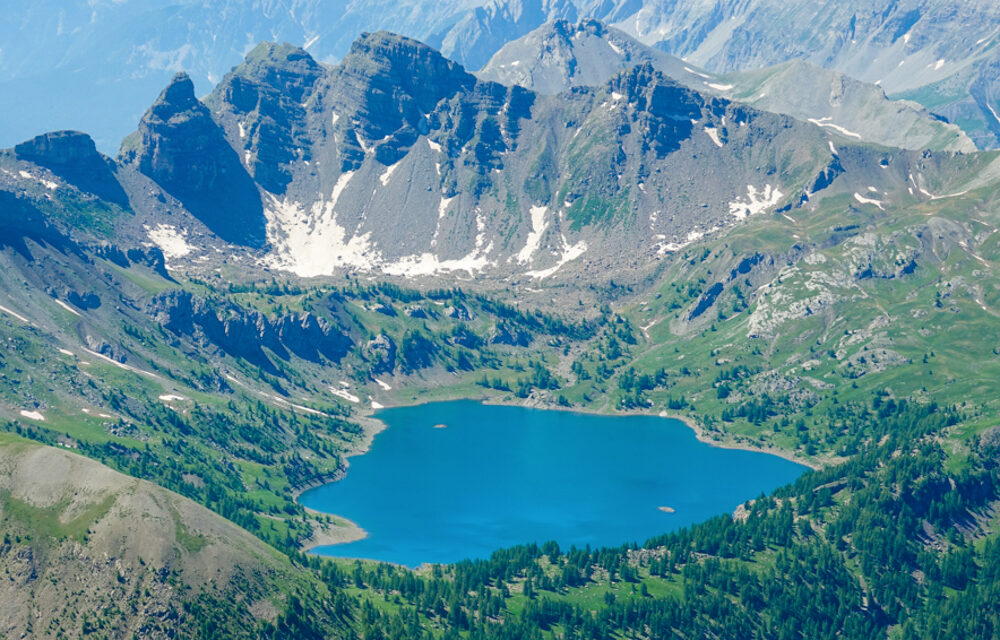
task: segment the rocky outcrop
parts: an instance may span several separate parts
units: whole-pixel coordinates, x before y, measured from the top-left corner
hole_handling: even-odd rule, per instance
[[[353,45],[349,53],[331,74],[327,99],[333,112],[346,119],[336,133],[345,171],[358,168],[370,144],[377,161],[390,166],[401,158],[421,134],[428,134],[432,126],[427,115],[435,111],[442,101],[475,86],[477,80],[459,65],[427,46],[414,40],[384,32],[363,34]]]
[[[113,173],[113,162],[98,152],[94,142],[89,135],[75,131],[56,131],[43,134],[15,146],[15,153],[18,158],[45,167],[61,178],[85,192],[90,193],[105,201],[112,202],[124,208],[129,206],[128,198]]]
[[[195,97],[193,83],[185,73],[178,73],[142,118],[138,130],[122,143],[121,160],[132,165],[155,181],[220,238],[230,242],[255,246],[263,245],[265,223],[259,191],[205,105]]]
[[[362,355],[370,362],[370,370],[373,375],[384,373],[392,374],[395,369],[396,365],[397,348],[395,342],[387,334],[381,333],[366,343],[362,351]]]
[[[293,354],[303,359],[319,362],[321,357],[338,362],[347,352],[351,345],[350,339],[326,321],[311,314],[289,314],[272,319],[255,310],[248,310],[230,303],[200,298],[187,291],[176,290],[156,294],[144,308],[147,314],[169,331],[179,335],[213,344],[229,354],[269,368],[270,361],[262,349],[266,348],[280,359],[287,359]]]
[[[512,324],[503,322],[498,324],[491,330],[487,340],[488,344],[526,347],[530,345],[533,339],[532,334]]]

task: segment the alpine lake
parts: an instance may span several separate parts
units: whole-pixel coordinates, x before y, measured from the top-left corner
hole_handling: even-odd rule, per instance
[[[350,519],[368,533],[356,542],[315,548],[313,552],[331,556],[377,560],[413,567],[426,563],[450,563],[469,558],[486,558],[497,548],[554,540],[562,547],[602,547],[637,542],[732,511],[740,504],[794,480],[808,469],[783,458],[763,453],[714,447],[698,440],[692,430],[678,420],[653,416],[607,416],[482,404],[472,401],[451,401],[378,410],[373,416],[386,424],[366,454],[353,457],[344,479],[307,491],[299,500],[306,507]]]

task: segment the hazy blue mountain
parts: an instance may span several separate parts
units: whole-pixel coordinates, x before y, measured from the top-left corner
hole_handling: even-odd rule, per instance
[[[741,101],[759,108],[813,122],[850,138],[903,148],[972,151],[977,147],[958,126],[946,122],[915,102],[888,99],[881,88],[802,60],[797,60],[762,69],[716,74],[696,67],[660,50],[645,45],[621,31],[590,19],[574,25],[564,21],[550,22],[501,48],[477,74],[481,78],[525,87],[542,93],[555,94],[573,87],[601,84],[623,70],[640,63],[648,63],[672,79],[693,89]]]

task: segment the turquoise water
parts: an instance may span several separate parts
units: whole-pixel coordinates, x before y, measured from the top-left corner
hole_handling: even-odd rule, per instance
[[[731,511],[741,503],[796,479],[806,467],[762,453],[721,449],[698,442],[692,431],[679,421],[649,416],[610,417],[455,401],[381,410],[374,415],[389,427],[377,435],[369,453],[352,458],[345,479],[305,492],[300,501],[307,507],[348,518],[368,532],[368,537],[357,542],[317,548],[316,553],[342,557],[376,559],[414,567],[425,562],[448,563],[467,558],[486,558],[494,549],[530,542],[557,541],[563,548],[613,546],[636,542]],[[674,508],[674,514],[659,510],[660,506]]]

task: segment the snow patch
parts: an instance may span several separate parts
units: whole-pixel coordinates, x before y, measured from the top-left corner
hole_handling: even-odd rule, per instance
[[[442,150],[442,146],[438,143],[428,138],[426,140],[429,147],[432,151],[439,152]]]
[[[181,258],[192,253],[193,249],[186,241],[185,232],[172,225],[159,223],[153,230],[146,226],[147,235],[151,241],[159,247],[167,260],[171,260]]]
[[[81,316],[81,314],[64,302],[58,299],[54,299],[55,302],[64,309],[75,315],[79,317]]]
[[[383,186],[387,186],[395,169],[400,165],[398,163],[389,166],[379,177],[379,181]]]
[[[859,203],[866,204],[871,204],[877,206],[879,209],[884,210],[883,204],[881,201],[865,197],[855,191],[854,197]]]
[[[809,118],[807,121],[818,126],[834,130],[843,135],[861,140],[861,135],[851,131],[841,126],[831,122],[832,118],[830,117],[824,117],[819,119]]]
[[[621,100],[624,96],[620,93],[616,92],[612,92],[611,96],[613,101],[617,101]]]
[[[23,417],[38,421],[45,421],[44,415],[36,411],[22,410],[21,409],[20,414]]]
[[[729,213],[738,220],[742,220],[750,216],[761,213],[774,206],[778,203],[784,194],[768,183],[761,191],[752,185],[747,185],[747,200],[739,199],[729,203]]]
[[[684,70],[690,73],[705,79],[713,79],[712,76],[699,72],[694,70],[689,67],[685,66]]]
[[[832,141],[828,141],[829,146],[831,153],[835,156],[839,155],[838,154],[837,150]]]
[[[729,84],[722,84],[712,83],[706,82],[705,84],[710,88],[719,91],[728,91],[733,89],[733,85]]]
[[[392,389],[392,387],[383,381],[379,379],[374,379],[374,380],[379,387],[386,391],[388,391]]]
[[[721,148],[724,146],[718,134],[718,130],[713,127],[704,127],[705,132],[712,140],[717,147]]]
[[[384,405],[374,400],[371,400],[371,408],[374,409],[383,409]]]
[[[353,403],[358,403],[361,401],[359,397],[345,390],[332,387],[328,388],[332,394],[343,399]]]
[[[164,402],[178,401],[185,400],[183,396],[172,394],[158,395],[158,399]]]
[[[346,229],[337,222],[335,209],[336,203],[353,174],[346,171],[338,180],[328,201],[321,201],[313,204],[309,215],[306,214],[301,203],[279,199],[270,194],[270,206],[266,208],[268,238],[274,248],[273,254],[267,259],[267,263],[274,268],[290,271],[302,277],[312,277],[332,274],[336,268],[351,267],[369,270],[378,262],[379,256],[370,243],[370,232],[348,238]]]
[[[586,242],[582,241],[570,246],[564,234],[561,236],[562,246],[562,251],[559,261],[553,266],[546,269],[524,272],[527,276],[538,279],[543,279],[549,277],[570,261],[574,260],[580,256],[587,250],[587,246]]]
[[[58,351],[62,354],[67,356],[74,357],[75,354],[67,349],[59,348]]]
[[[447,210],[451,203],[455,200],[456,196],[446,198],[442,196],[438,208],[438,219],[440,220],[444,218],[446,214]]]
[[[4,306],[0,305],[0,311],[12,316],[17,319],[26,324],[32,324],[29,319],[15,312]]]
[[[616,53],[619,55],[624,55],[624,52],[621,47],[610,41],[606,42],[610,48]]]
[[[35,180],[50,190],[56,190],[58,187],[58,183],[36,176],[24,170],[20,170],[18,173],[22,178]]]
[[[531,223],[531,229],[526,240],[525,245],[518,253],[516,257],[517,261],[521,263],[526,263],[530,262],[539,247],[542,237],[548,226],[548,222],[545,216],[548,208],[544,206],[532,206],[530,209]]]

